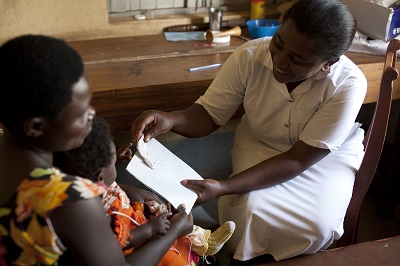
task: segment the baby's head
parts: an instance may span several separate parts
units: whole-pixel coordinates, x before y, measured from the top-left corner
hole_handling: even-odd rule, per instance
[[[60,152],[54,153],[54,165],[58,167],[63,171],[69,174],[81,176],[89,179],[95,182],[102,181],[108,186],[114,182],[117,174],[115,166],[116,160],[116,148],[107,122],[103,118],[95,117],[93,121],[92,130],[90,134],[86,138],[82,146],[66,152]]]

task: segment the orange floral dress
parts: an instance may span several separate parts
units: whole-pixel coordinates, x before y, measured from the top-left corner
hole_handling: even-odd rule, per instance
[[[126,247],[131,237],[130,231],[144,224],[148,221],[144,214],[144,204],[140,202],[131,202],[125,192],[114,182],[108,189],[106,194],[103,197],[103,205],[108,215],[112,216],[112,224],[114,233],[117,240],[122,248]],[[191,239],[186,235],[177,239],[164,256],[158,265],[159,266],[182,266],[191,265],[189,266],[197,265],[199,261],[198,255],[191,251]],[[131,249],[124,249],[124,254],[126,255],[132,252],[133,248]]]
[[[6,249],[5,261],[9,264],[24,265],[50,265],[57,264],[63,256],[66,249],[59,239],[54,233],[48,215],[50,211],[63,205],[100,196],[105,192],[104,188],[95,184],[87,179],[75,176],[67,175],[55,168],[36,168],[29,174],[31,175],[19,185],[15,193],[4,206],[0,206],[0,226],[1,240]]]

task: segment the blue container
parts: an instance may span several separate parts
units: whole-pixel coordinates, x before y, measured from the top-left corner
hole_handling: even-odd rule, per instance
[[[246,22],[247,28],[248,26],[249,33],[252,38],[258,38],[270,36],[273,36],[276,31],[280,25],[280,23],[278,20],[268,19],[255,19],[253,20],[249,20]]]

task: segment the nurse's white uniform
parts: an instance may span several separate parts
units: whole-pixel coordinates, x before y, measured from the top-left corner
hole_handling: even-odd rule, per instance
[[[296,141],[301,140],[309,145],[330,150],[330,154],[300,175],[284,183],[267,188],[238,195],[229,195],[221,197],[218,204],[220,224],[230,219],[236,223],[236,230],[227,245],[234,254],[234,259],[247,260],[265,254],[271,254],[277,261],[301,254],[310,254],[326,248],[343,234],[343,220],[351,196],[355,173],[359,167],[364,153],[362,143],[364,132],[355,120],[363,101],[367,88],[366,78],[356,65],[343,55],[332,67],[329,73],[323,72],[305,81],[289,94],[285,85],[274,80],[272,72],[272,62],[268,47],[270,39],[257,39],[242,45],[230,56],[205,94],[195,102],[204,107],[217,125],[224,125],[242,103],[246,111],[236,131],[232,153],[233,175],[278,154],[287,151]]]

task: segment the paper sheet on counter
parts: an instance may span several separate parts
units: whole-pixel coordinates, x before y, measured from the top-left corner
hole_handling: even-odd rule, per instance
[[[133,175],[137,179],[152,190],[157,193],[170,202],[173,207],[176,208],[181,204],[185,204],[187,214],[191,211],[197,198],[197,194],[191,190],[181,185],[180,180],[189,179],[203,180],[203,178],[194,170],[154,138],[146,144],[149,157],[150,156],[154,166],[150,168],[137,151],[127,166],[127,171]]]

